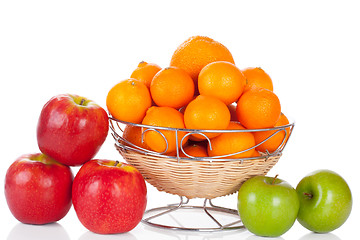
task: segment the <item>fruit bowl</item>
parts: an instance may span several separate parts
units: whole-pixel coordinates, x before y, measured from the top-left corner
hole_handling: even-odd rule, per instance
[[[110,127],[113,136],[116,142],[115,147],[126,161],[136,167],[144,177],[146,181],[161,191],[185,197],[189,199],[198,198],[212,199],[218,197],[228,195],[237,192],[243,182],[252,177],[258,175],[265,175],[278,161],[281,156],[294,127],[294,122],[283,126],[263,129],[221,130],[179,129],[144,125],[121,121],[110,116]],[[231,132],[250,132],[273,131],[269,137],[248,149],[241,151],[244,152],[257,147],[270,139],[282,131],[286,134],[282,142],[276,150],[271,152],[261,152],[259,156],[240,158],[228,158],[237,153],[222,156],[210,157],[196,157],[186,154],[182,145],[178,147],[176,153],[168,155],[143,148],[136,145],[123,138],[124,129],[128,124],[137,127],[142,128],[142,132],[149,131],[155,131],[162,135],[168,147],[167,140],[160,131],[174,131],[177,138],[179,132],[187,132],[178,142],[182,143],[184,139],[194,134],[199,134],[203,136],[210,146],[212,140],[206,137],[205,133],[212,132],[220,133]],[[185,157],[180,155],[181,152],[185,153]]]

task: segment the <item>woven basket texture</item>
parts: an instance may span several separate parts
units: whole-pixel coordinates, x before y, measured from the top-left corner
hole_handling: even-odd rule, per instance
[[[164,191],[168,193],[187,197],[188,199],[197,198],[205,198],[210,199],[231,194],[237,192],[243,182],[252,177],[258,175],[265,175],[278,161],[281,155],[271,156],[264,156],[258,159],[233,161],[216,161],[187,159],[157,155],[145,154],[125,147],[121,144],[115,144],[117,149],[126,161],[136,167],[144,177],[146,181],[155,187],[160,191]]]

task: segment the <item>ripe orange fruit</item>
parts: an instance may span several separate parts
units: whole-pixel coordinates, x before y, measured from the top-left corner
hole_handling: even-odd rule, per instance
[[[130,77],[133,78],[137,79],[141,81],[149,88],[152,80],[156,73],[161,70],[161,67],[156,64],[152,63],[148,63],[144,61],[141,61],[138,65],[137,67],[132,73]]]
[[[238,119],[243,126],[249,129],[268,128],[273,127],[278,120],[280,116],[281,112],[281,107],[280,102],[278,98],[272,91],[262,88],[252,88],[244,93],[240,98],[237,104],[237,108],[236,110]]]
[[[252,157],[259,157],[262,155],[259,153],[260,152],[255,149],[254,153],[253,153]]]
[[[167,107],[158,107],[154,106],[149,108],[142,122],[142,124],[153,126],[173,128],[185,128],[184,121],[184,115],[177,110],[173,108]],[[177,146],[180,147],[181,141],[186,133],[182,131],[178,131],[178,146],[176,143],[176,131],[172,130],[158,130],[159,132],[152,130],[147,130],[147,128],[143,128],[144,136],[144,140],[147,146],[150,147],[153,151],[160,152],[170,153],[175,151]],[[187,141],[187,138],[183,142],[184,145]],[[164,136],[164,137],[159,133],[160,131]]]
[[[208,37],[202,36],[193,36],[188,39],[180,45],[178,47],[173,54],[170,62],[170,66],[175,66],[184,69],[191,77],[196,84],[198,75],[202,68],[208,64],[215,61],[226,61],[234,63],[234,60],[231,53],[225,46],[218,42]]]
[[[268,90],[273,91],[273,83],[271,78],[270,77],[262,68],[258,67],[254,68],[255,67],[252,67],[244,69],[243,68],[242,72],[246,78],[246,85],[244,91],[246,91],[250,89],[251,88],[256,87],[268,89]]]
[[[230,121],[230,113],[228,107],[221,101],[215,97],[199,95],[193,100],[189,103],[185,110],[184,115],[184,119],[186,128],[193,129],[204,129],[215,130],[226,129]],[[218,133],[210,133],[204,133],[208,138],[212,138],[220,134]],[[199,134],[194,134],[195,137],[201,139],[205,139],[205,137]]]
[[[248,149],[255,146],[255,140],[253,134],[250,132],[226,132],[212,139],[211,140],[211,146],[212,150],[210,150],[210,145],[208,145],[208,153],[210,157],[226,155],[235,153],[249,149],[248,151],[225,157],[223,158],[239,158],[252,157],[256,148]],[[236,122],[230,122],[230,123],[227,129],[231,129],[240,130],[245,129],[240,123]]]
[[[145,149],[149,149],[149,147],[144,143],[146,142],[142,142],[142,128],[140,127],[135,126],[131,125],[126,125],[124,129],[122,137],[131,143],[135,145]],[[131,147],[133,147],[132,145]]]
[[[217,61],[209,64],[204,67],[200,72],[198,78],[198,83],[199,93],[202,95],[212,96],[217,98],[224,102],[227,106],[228,105],[238,100],[243,91],[246,81],[245,77],[240,70],[233,64],[228,62],[222,61]]]
[[[151,106],[152,102],[149,90],[144,83],[138,80],[134,79],[127,79],[117,84],[109,91],[107,96],[106,103],[107,108],[112,116],[117,119],[124,121],[135,123],[140,123],[145,115],[146,111]]]
[[[277,130],[265,131],[254,132],[254,135],[256,144],[260,143],[269,137],[271,137],[255,149],[262,152],[270,151],[268,152],[271,153],[278,149],[280,145],[284,142],[285,143],[288,137],[289,137],[290,129],[286,127],[286,133],[287,131],[285,142],[284,140],[285,136],[285,131],[281,130],[277,132]],[[289,121],[286,116],[282,113],[281,114],[279,120],[278,120],[274,126],[274,127],[278,127],[283,126],[289,124]],[[275,134],[272,136],[270,135]]]
[[[184,158],[188,158],[189,157],[185,155],[184,152],[189,155],[189,156],[196,157],[208,157],[208,155],[207,150],[205,146],[201,144],[194,143],[189,145],[188,145],[183,148],[184,151],[185,152],[180,151],[179,156]]]
[[[155,103],[159,106],[163,106],[172,107],[177,109],[182,107],[187,104],[193,99],[194,93],[194,83],[190,76],[183,70],[179,68],[173,67],[168,67],[158,72],[154,77],[151,83],[150,88],[151,95]]]

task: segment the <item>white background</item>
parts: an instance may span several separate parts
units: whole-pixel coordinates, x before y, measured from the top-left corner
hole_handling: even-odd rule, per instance
[[[52,96],[62,93],[74,93],[88,97],[104,107],[107,93],[112,86],[121,80],[128,78],[141,60],[156,63],[163,67],[168,66],[172,53],[181,42],[194,35],[206,35],[226,45],[232,53],[238,68],[261,66],[273,78],[274,91],[280,99],[283,112],[296,121],[294,131],[279,163],[268,173],[269,177],[277,174],[295,187],[302,177],[314,170],[325,168],[338,172],[349,184],[353,194],[353,210],[347,222],[339,229],[324,235],[312,234],[297,222],[281,239],[353,239],[358,237],[360,217],[359,200],[360,194],[357,164],[360,160],[357,154],[360,131],[358,122],[359,118],[360,43],[359,30],[360,15],[357,1],[201,1],[197,0],[185,1],[44,1],[4,1],[0,1],[0,94],[1,102],[0,147],[1,151],[0,184],[3,189],[6,170],[14,160],[22,154],[37,152],[36,131],[37,120],[42,107]],[[141,224],[128,234],[105,236],[93,234],[82,226],[72,208],[67,216],[57,223],[44,226],[21,225],[9,212],[2,189],[0,196],[0,239],[24,239],[186,239],[258,239],[246,230],[212,234],[179,232],[154,229]],[[177,197],[161,193],[148,185],[148,208],[178,201]],[[113,146],[113,140],[110,135],[96,158],[122,159]],[[220,200],[232,208],[236,208],[236,194]]]

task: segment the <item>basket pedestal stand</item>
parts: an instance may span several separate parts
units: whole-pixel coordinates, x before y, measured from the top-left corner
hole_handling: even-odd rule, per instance
[[[203,206],[193,205],[189,205],[190,199],[186,199],[185,197],[180,197],[180,204],[172,204],[164,207],[154,208],[147,210],[144,215],[142,222],[150,226],[166,229],[179,230],[184,230],[202,232],[210,232],[226,230],[233,230],[245,228],[239,219],[237,210],[222,207],[214,205],[210,199],[205,199]],[[156,218],[157,219],[165,215],[173,214],[177,212],[191,210],[194,215],[194,210],[198,210],[198,214],[206,215],[212,226],[204,227],[188,227],[179,221],[173,216],[171,216],[176,224],[172,225],[156,222]],[[230,217],[229,219],[234,221],[229,222],[227,221],[224,223],[215,216],[214,213],[219,213],[226,217]]]

